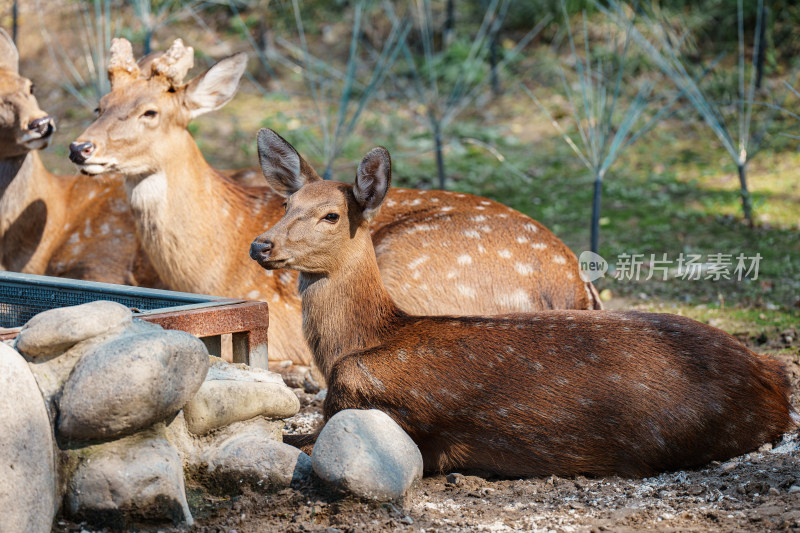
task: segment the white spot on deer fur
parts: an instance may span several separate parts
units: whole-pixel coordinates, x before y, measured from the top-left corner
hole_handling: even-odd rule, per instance
[[[446,279],[452,279],[458,276],[458,273],[455,271],[451,271],[446,274]]]
[[[508,218],[509,215],[505,213],[500,213],[502,214],[497,214],[498,217],[503,219]]]
[[[462,233],[467,237],[472,238],[476,238],[476,239],[480,238],[480,234],[477,231],[473,230],[466,230]]]
[[[439,198],[434,197],[429,200],[432,202],[438,202],[440,201]]]
[[[503,249],[498,252],[498,255],[503,258],[507,259],[512,257],[512,253],[508,250],[507,249]]]
[[[463,265],[468,265],[472,263],[472,259],[470,255],[466,254],[462,254],[464,255],[460,255],[457,259],[458,264]]]
[[[465,194],[458,193],[454,195],[454,196],[458,198],[462,198],[466,196]]]
[[[273,303],[276,303],[280,301],[280,297],[278,293],[274,293],[271,299],[272,304]]]
[[[443,212],[448,212],[453,210],[453,207],[451,206],[445,206],[441,208],[442,213]]]
[[[87,219],[85,225],[84,232],[83,232],[85,237],[91,237],[92,233],[91,222],[92,221]]]
[[[471,217],[471,220],[475,222],[483,222],[487,220],[487,217],[483,215],[476,215],[478,216]]]
[[[559,255],[556,255],[552,257],[553,262],[554,262],[558,264],[566,264],[567,261],[566,260],[563,256]]]
[[[547,245],[543,243],[532,243],[531,246],[534,249],[546,249],[547,247]]]
[[[484,253],[486,252],[486,248],[481,244],[479,244],[477,249],[479,252],[480,253]]]
[[[523,244],[529,242],[529,240],[527,237],[521,236],[516,239],[518,243]]]
[[[418,280],[421,278],[421,274],[419,270],[414,270],[414,272],[412,274],[412,279],[417,280]]]
[[[518,289],[513,292],[499,295],[496,299],[496,302],[501,306],[520,311],[530,310],[531,301],[527,293],[523,289]]]
[[[422,200],[418,198],[412,201],[408,202],[404,202],[411,206],[416,206],[421,204],[422,202]]]
[[[109,224],[106,222],[101,225],[100,230],[102,235],[106,235],[110,233],[111,229]]]
[[[478,228],[482,231],[486,233],[490,233],[492,232],[492,228],[488,226],[485,225]]]
[[[537,226],[531,223],[528,223],[524,225],[525,229],[533,233],[536,233],[538,230]]]
[[[460,294],[465,297],[472,299],[476,298],[476,292],[474,288],[459,284],[456,286]]]
[[[75,232],[71,234],[69,239],[67,240],[68,244],[76,244],[79,242],[80,238],[79,233]]]
[[[385,203],[387,206],[391,207],[395,205],[396,205],[396,203],[395,201],[391,199],[387,199]]]
[[[487,201],[486,202],[485,200],[480,202],[481,205],[485,205],[486,206],[491,205],[491,202]]]
[[[416,269],[431,258],[427,255],[425,255],[419,257],[408,264],[408,268],[412,269]]]
[[[518,262],[514,265],[516,270],[520,275],[528,275],[532,274],[535,270],[533,266],[529,264],[526,264]]]
[[[419,190],[418,189],[417,194],[422,195],[426,194],[429,191],[425,190]]]
[[[474,208],[477,210],[484,210],[487,209],[483,206],[475,206]]]
[[[505,408],[498,408],[497,411],[498,415],[502,417],[506,417],[507,415],[507,409]]]
[[[92,190],[87,196],[87,198],[91,200],[91,199],[95,198],[96,194],[96,191]]]
[[[255,290],[252,290],[247,293],[247,298],[253,300],[257,300],[261,298],[261,295],[259,291]]]

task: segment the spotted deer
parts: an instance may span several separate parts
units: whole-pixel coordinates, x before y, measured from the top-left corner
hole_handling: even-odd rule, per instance
[[[0,29],[0,269],[35,274],[44,274],[115,283],[156,285],[158,280],[136,240],[133,222],[120,178],[111,176],[90,180],[76,176],[53,175],[44,166],[37,151],[48,146],[55,130],[55,120],[39,108],[32,82],[19,74],[19,56],[15,45],[6,32]]]
[[[506,476],[573,475],[578,474],[644,476],[667,470],[694,467],[747,452],[768,441],[774,441],[800,421],[789,404],[789,382],[780,363],[757,355],[723,331],[681,316],[634,312],[558,310],[496,317],[414,316],[400,310],[383,284],[370,233],[370,221],[376,218],[390,188],[391,162],[387,150],[376,147],[360,163],[354,184],[303,180],[280,171],[267,174],[268,182],[288,198],[285,216],[253,242],[249,254],[266,270],[289,268],[299,272],[304,335],[329,385],[323,411],[326,420],[342,409],[379,409],[390,415],[418,444],[427,471],[476,470]]]
[[[270,304],[269,346],[271,360],[287,359],[307,365],[312,358],[302,339],[301,311],[296,286],[296,274],[290,271],[264,272],[242,252],[250,245],[250,236],[277,222],[283,214],[283,198],[268,187],[243,187],[225,178],[206,162],[186,127],[192,118],[223,106],[233,97],[247,65],[244,53],[223,59],[189,82],[182,81],[193,64],[193,50],[178,40],[156,61],[135,63],[130,43],[116,38],[112,46],[108,71],[112,91],[101,99],[97,120],[72,144],[70,157],[86,175],[113,171],[123,173],[138,233],[159,275],[172,289],[262,300]],[[391,192],[381,215],[370,226],[378,257],[379,268],[390,293],[408,312],[436,314],[494,314],[555,308],[591,308],[600,305],[592,286],[581,281],[576,256],[544,226],[519,212],[484,198],[452,192],[396,189]],[[261,162],[263,170],[278,165],[281,171],[306,180],[321,179],[289,143],[273,133]]]

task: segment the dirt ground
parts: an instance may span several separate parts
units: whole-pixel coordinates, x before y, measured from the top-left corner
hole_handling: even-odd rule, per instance
[[[599,478],[489,479],[456,473],[425,477],[402,502],[377,504],[363,502],[329,493],[319,482],[270,494],[248,492],[232,498],[215,498],[189,486],[190,502],[196,523],[193,527],[162,528],[134,527],[136,531],[226,532],[307,531],[483,531],[588,532],[611,531],[800,531],[800,435],[796,432],[786,435],[782,441],[723,463],[715,462],[700,470],[673,472],[646,479]],[[800,352],[795,334],[787,350],[785,334],[774,338],[751,340],[752,349],[784,343],[784,348],[777,357],[787,364],[794,390],[793,403],[800,410]],[[286,432],[304,433],[321,420],[322,395],[295,389],[303,407],[299,414],[286,422]],[[92,531],[87,525],[61,521],[53,531]]]

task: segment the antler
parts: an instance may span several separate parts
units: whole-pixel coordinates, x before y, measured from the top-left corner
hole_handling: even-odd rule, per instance
[[[158,76],[163,77],[171,86],[179,86],[188,72],[193,66],[193,47],[186,47],[181,39],[176,39],[168,50],[162,55],[154,60],[151,67],[152,76]]]
[[[140,72],[133,55],[131,43],[127,39],[121,38],[113,38],[110,50],[110,57],[108,65],[108,77],[113,89],[114,86],[137,78]]]

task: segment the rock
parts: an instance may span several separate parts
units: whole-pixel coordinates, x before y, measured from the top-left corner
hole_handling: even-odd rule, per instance
[[[250,430],[239,432],[216,446],[207,461],[207,472],[210,482],[208,486],[227,495],[240,494],[244,484],[257,491],[276,490],[299,485],[310,478],[312,470],[311,461],[308,455],[289,445],[277,441],[267,432]]]
[[[208,353],[202,341],[185,332],[160,330],[124,336],[99,345],[78,362],[64,387],[59,403],[58,435],[60,440],[84,442],[121,437],[152,425],[178,412],[200,387],[206,375],[209,364]]]
[[[122,439],[73,451],[82,459],[69,484],[66,499],[67,510],[74,519],[86,520],[96,527],[109,526],[116,528],[126,527],[129,522],[142,520],[160,522],[165,521],[193,523],[185,495],[183,466],[176,449],[164,438],[163,427]]]
[[[59,356],[48,358],[37,358],[29,362],[29,367],[35,378],[45,400],[51,420],[55,421],[58,415],[56,400],[75,366],[86,354],[92,352],[96,346],[108,342],[112,339],[125,335],[164,330],[159,326],[135,319],[131,324],[121,329],[83,341],[75,345]]]
[[[197,435],[202,435],[210,431],[234,422],[246,420],[259,416],[275,419],[283,419],[294,415],[299,411],[300,403],[294,393],[284,385],[279,376],[263,370],[253,371],[238,368],[218,360],[212,363],[208,376],[197,392],[184,407],[184,414],[189,431]],[[233,367],[226,370],[223,365]]]
[[[409,436],[386,414],[378,410],[343,410],[332,417],[321,431],[312,453],[312,468],[318,476],[338,489],[348,491],[362,498],[374,500],[389,500],[402,498],[414,482],[422,476],[423,466],[421,453]]]
[[[0,402],[0,492],[0,533],[32,532],[49,532],[56,509],[56,481],[55,448],[52,430],[42,396],[24,358],[9,346],[0,343],[0,390],[2,394]]]
[[[794,494],[800,492],[800,486],[796,485],[792,485],[788,490],[788,494]]]
[[[49,310],[36,315],[23,326],[17,337],[15,347],[24,355],[31,358],[52,356],[61,353],[80,342],[130,324],[132,319],[132,313],[128,308],[118,303],[107,301],[96,301],[80,305]]]

